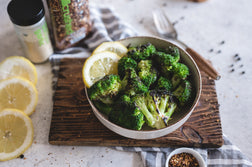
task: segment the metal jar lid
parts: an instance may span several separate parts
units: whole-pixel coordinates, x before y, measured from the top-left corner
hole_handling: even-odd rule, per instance
[[[11,1],[8,5],[7,10],[10,18],[13,23],[20,26],[29,26],[34,24],[41,20],[44,16],[45,13],[44,10],[43,4],[41,0],[11,0]]]

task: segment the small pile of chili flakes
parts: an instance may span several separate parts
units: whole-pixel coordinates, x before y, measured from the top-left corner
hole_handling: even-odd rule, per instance
[[[197,160],[192,154],[188,153],[179,153],[181,154],[176,154],[171,157],[169,161],[169,167],[199,167],[199,164]]]

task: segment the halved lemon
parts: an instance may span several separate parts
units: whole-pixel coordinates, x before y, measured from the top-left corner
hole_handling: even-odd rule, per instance
[[[35,66],[27,59],[23,57],[19,56],[12,56],[7,58],[0,63],[0,80],[16,76],[22,77],[31,81],[35,86],[37,82],[37,74]]]
[[[2,111],[0,111],[0,161],[4,161],[16,158],[26,151],[31,145],[33,140],[33,133],[34,135],[33,125],[31,119],[25,114],[21,111],[14,109],[5,109]]]
[[[22,111],[28,115],[31,115],[34,111],[37,104],[38,96],[37,90],[36,89],[34,85],[29,81],[20,77],[15,77],[11,78],[0,81],[0,111],[6,108],[11,108],[18,109]]]
[[[83,80],[87,88],[91,87],[94,83],[102,78],[106,75],[113,74],[117,74],[118,72],[117,68],[118,66],[118,61],[119,61],[121,57],[120,57],[115,53],[108,51],[104,51],[102,52],[101,52],[94,54],[88,58],[85,62],[82,70]]]
[[[110,51],[115,53],[119,56],[121,57],[125,55],[126,55],[126,54],[128,50],[126,47],[119,42],[115,41],[117,42],[104,42],[97,47],[93,52],[93,54],[94,54],[105,51]]]

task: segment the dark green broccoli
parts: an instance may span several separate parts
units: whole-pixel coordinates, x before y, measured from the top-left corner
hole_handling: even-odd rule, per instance
[[[93,101],[94,106],[100,111],[105,114],[107,115],[111,114],[110,113],[113,109],[113,103],[108,103],[106,104],[98,100],[99,101]]]
[[[118,75],[111,74],[104,77],[100,80],[95,83],[88,89],[88,93],[90,100],[95,101],[100,101],[106,104],[114,103],[113,102],[113,97],[115,97],[118,93],[121,87],[121,81]]]
[[[152,67],[152,60],[142,60],[138,63],[137,67],[138,71],[138,74],[143,83],[149,88],[151,84],[153,84],[157,79],[157,72],[158,74],[157,70]]]
[[[138,107],[136,107],[134,103],[133,103],[128,95],[122,95],[117,102],[117,104],[115,104],[115,106],[114,110],[111,111],[109,115],[109,120],[116,124],[121,126],[125,128],[137,130],[141,130],[142,127],[145,122],[143,113],[140,111]]]
[[[191,88],[192,90],[190,82],[185,80],[182,80],[182,81],[176,89],[176,90],[173,91],[173,95],[179,100],[181,106],[182,104],[182,106],[189,100],[191,93]]]
[[[141,130],[145,122],[152,128],[160,129],[168,126],[168,122],[176,109],[186,104],[190,98],[192,89],[190,82],[186,81],[189,75],[189,70],[187,66],[179,62],[180,58],[180,53],[178,47],[169,47],[157,50],[152,44],[148,43],[147,44],[134,47],[128,47],[127,56],[121,58],[118,63],[118,75],[109,75],[96,82],[88,91],[89,98],[97,108],[100,111],[107,115],[110,121],[125,128],[137,130]]]
[[[175,61],[173,57],[169,54],[167,54],[163,52],[156,52],[153,57],[153,59],[157,68],[158,69],[159,69],[162,75],[168,78],[172,75],[172,66]]]
[[[173,58],[173,63],[175,63],[179,61],[180,59],[180,53],[178,48],[173,46],[168,46],[167,48],[163,49],[158,49],[158,51],[166,53],[172,56]]]
[[[131,95],[129,96],[134,96],[136,94],[143,93],[148,91],[148,87],[144,84],[143,83],[139,77],[134,69],[130,68],[128,68],[125,72],[125,76],[122,81],[121,83],[122,87],[122,89],[125,93],[126,94]]]
[[[156,87],[157,90],[162,90],[170,92],[171,91],[173,87],[172,82],[168,79],[162,76],[158,79],[158,81]]]
[[[129,47],[128,50],[127,55],[131,58],[137,61],[138,62],[142,60],[144,60],[149,59],[152,55],[153,54],[157,51],[156,50],[155,46],[149,43],[146,43],[148,44],[138,46],[136,47]]]
[[[181,63],[175,63],[172,65],[172,69],[173,75],[171,81],[172,79],[172,83],[175,89],[176,86],[177,88],[177,86],[180,82],[181,80],[185,80],[189,74],[189,70],[187,66]]]
[[[131,68],[135,69],[137,66],[137,62],[133,59],[125,56],[121,58],[118,62],[118,73],[121,79],[125,76],[125,70],[129,68]]]

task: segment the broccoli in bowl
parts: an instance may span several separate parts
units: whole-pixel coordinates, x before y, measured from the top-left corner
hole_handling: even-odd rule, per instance
[[[127,129],[140,130],[146,125],[154,129],[161,129],[167,127],[174,113],[179,112],[183,107],[187,105],[191,98],[192,87],[189,79],[190,73],[189,68],[180,61],[180,56],[179,49],[174,46],[170,46],[167,48],[157,48],[149,42],[135,47],[128,46],[128,51],[118,62],[118,74],[107,75],[98,81],[94,83],[91,87],[87,89],[88,96],[96,108],[101,112],[106,115],[111,122]]]

